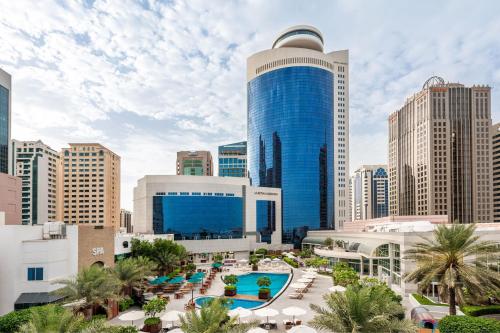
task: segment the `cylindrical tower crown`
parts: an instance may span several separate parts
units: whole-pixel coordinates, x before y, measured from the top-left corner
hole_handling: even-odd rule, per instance
[[[311,26],[303,25],[297,25],[289,28],[280,33],[274,42],[272,48],[292,47],[299,48],[303,48],[310,49],[318,51],[323,52],[323,45],[324,47],[323,38],[321,32],[317,29]]]

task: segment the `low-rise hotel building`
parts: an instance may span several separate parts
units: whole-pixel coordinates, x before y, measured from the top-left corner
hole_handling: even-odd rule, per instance
[[[404,275],[412,271],[415,267],[415,262],[404,259],[404,252],[409,249],[416,243],[422,241],[422,237],[432,238],[432,234],[437,225],[447,223],[448,216],[404,216],[400,218],[395,216],[369,221],[365,223],[358,221],[344,224],[348,228],[338,231],[310,231],[302,244],[304,248],[313,248],[315,254],[329,260],[331,266],[338,262],[344,262],[355,269],[361,276],[374,277],[387,283],[393,290],[402,295],[407,295],[417,291],[417,284],[404,282]],[[494,241],[500,243],[500,225],[492,223],[482,223],[477,225],[476,235],[480,236],[482,240]],[[344,246],[328,248],[323,245],[327,238],[342,242]],[[435,294],[437,295],[437,284]]]
[[[248,178],[232,177],[184,176],[149,175],[140,179],[134,190],[134,233],[159,235],[170,234],[191,253],[230,252],[247,253],[251,250],[262,247],[276,250],[288,245],[281,245],[281,190],[275,188],[251,187]]]

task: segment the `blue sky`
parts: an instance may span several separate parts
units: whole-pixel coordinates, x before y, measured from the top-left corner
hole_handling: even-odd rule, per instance
[[[251,54],[270,47],[276,34],[290,25],[311,24],[324,33],[326,50],[350,49],[350,72],[351,170],[362,164],[385,163],[387,152],[387,116],[403,104],[406,97],[419,90],[429,76],[440,75],[447,81],[468,84],[487,84],[493,87],[493,122],[500,120],[500,92],[495,89],[500,81],[500,2],[492,1],[420,1],[295,1],[291,0],[223,1],[53,1],[4,1],[0,15],[0,67],[13,74],[13,138],[24,140],[41,139],[58,151],[69,142],[100,142],[122,156],[122,207],[132,208],[132,190],[138,179],[146,174],[174,174],[177,150],[209,149],[215,156],[217,145],[246,139],[246,58]]]

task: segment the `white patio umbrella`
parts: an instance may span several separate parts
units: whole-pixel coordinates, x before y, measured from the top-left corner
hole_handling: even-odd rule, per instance
[[[292,307],[288,307],[282,310],[282,313],[288,316],[292,316],[292,323],[294,323],[295,316],[300,316],[305,314],[308,312],[304,309],[299,307],[294,306],[290,306]]]
[[[171,330],[167,331],[170,333],[183,333],[185,332],[180,329],[180,328],[176,328]]]
[[[260,261],[264,262],[271,262],[271,259],[269,258],[265,258]]]
[[[238,320],[240,318],[243,318],[251,316],[254,313],[250,310],[245,308],[239,307],[229,311],[228,314],[231,318],[232,317],[238,316]]]
[[[134,324],[134,320],[139,320],[145,317],[145,311],[133,310],[128,312],[127,312],[119,316],[118,318],[123,321],[131,321],[132,323],[133,326]]]
[[[174,310],[167,312],[160,317],[161,320],[164,321],[171,322],[172,324],[172,326],[174,326],[174,322],[180,320],[180,317],[184,315],[184,312]]]
[[[238,261],[238,262],[242,263],[246,263],[249,261],[246,259],[241,259],[239,260]]]
[[[333,286],[329,288],[329,291],[334,292],[345,292],[346,290],[346,288],[342,286],[338,285],[334,286]]]
[[[275,309],[266,307],[267,308],[262,308],[254,311],[254,314],[260,317],[267,317],[267,323],[269,323],[269,317],[273,317],[279,314],[280,313],[276,310]]]
[[[303,277],[309,277],[313,278],[317,277],[317,273],[311,272],[305,272],[307,273],[302,276]]]
[[[302,283],[309,283],[313,281],[313,279],[309,278],[301,278],[297,280],[297,282]]]
[[[316,333],[318,332],[314,329],[308,326],[303,325],[299,325],[293,327],[286,332],[291,333]]]
[[[302,289],[307,288],[307,285],[303,283],[293,283],[289,286],[292,288],[297,289]]]
[[[257,328],[253,328],[247,331],[247,333],[268,333],[269,331],[259,327],[255,327]]]
[[[274,262],[279,262],[283,261],[279,258],[275,258],[271,260]]]

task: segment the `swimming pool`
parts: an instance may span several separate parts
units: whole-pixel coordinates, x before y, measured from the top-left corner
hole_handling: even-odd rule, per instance
[[[244,308],[251,309],[258,307],[264,304],[266,302],[260,301],[248,300],[242,299],[238,299],[230,298],[231,302],[229,306],[230,310],[240,307]],[[214,296],[203,296],[205,297],[200,297],[195,299],[196,306],[197,305],[201,307],[206,302],[214,298]]]
[[[289,279],[289,274],[283,273],[269,273],[254,272],[238,276],[238,281],[236,285],[237,289],[237,294],[256,296],[258,296],[259,287],[257,284],[257,280],[261,277],[266,276],[270,278],[271,282],[270,288],[271,292],[271,297],[274,297],[283,287]]]

